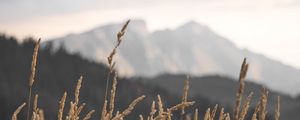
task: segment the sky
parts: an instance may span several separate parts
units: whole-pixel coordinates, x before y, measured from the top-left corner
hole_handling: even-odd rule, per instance
[[[222,36],[230,40],[242,49],[248,49],[254,52],[263,54],[268,57],[281,61],[286,64],[296,67],[300,69],[300,0],[25,0],[0,0],[0,33],[4,33],[22,38],[30,36],[48,39],[62,36],[72,33],[78,33],[103,25],[110,23],[118,23],[123,22],[127,19],[141,19],[145,20],[150,31],[165,29],[174,29],[183,24],[192,20],[209,27]]]

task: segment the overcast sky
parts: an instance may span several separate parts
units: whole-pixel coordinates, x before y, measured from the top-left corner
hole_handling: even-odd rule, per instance
[[[15,35],[21,38],[28,36],[41,37],[45,39],[61,36],[70,33],[78,33],[95,27],[101,25],[114,22],[121,22],[129,18],[134,19],[144,19],[147,23],[149,30],[151,31],[168,28],[172,29],[189,21],[192,20],[208,26],[221,35],[231,40],[239,47],[249,49],[253,51],[281,61],[287,64],[300,68],[300,0],[0,0],[0,31],[11,35]]]

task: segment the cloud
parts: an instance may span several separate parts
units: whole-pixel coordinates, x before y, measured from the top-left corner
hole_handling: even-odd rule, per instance
[[[201,5],[206,5],[214,7],[266,7],[270,6],[275,7],[277,6],[282,7],[295,7],[299,6],[300,2],[297,0],[188,0],[184,1],[180,0],[0,0],[0,14],[2,18],[0,22],[10,22],[18,20],[27,18],[48,16],[55,15],[70,14],[75,13],[92,10],[102,10],[113,9],[128,8],[126,9],[141,7],[149,7],[153,6],[162,5],[169,6],[175,3],[180,4],[192,3],[196,6]]]
[[[149,0],[136,0],[132,1],[120,0],[1,0],[0,3],[0,12],[1,18],[0,22],[9,22],[16,21],[22,19],[37,17],[50,16],[55,15],[70,14],[87,11],[98,9],[96,10],[103,9],[101,10],[110,9],[114,9],[128,7],[136,7],[141,6],[146,4],[143,3],[150,3],[151,6],[151,1]]]

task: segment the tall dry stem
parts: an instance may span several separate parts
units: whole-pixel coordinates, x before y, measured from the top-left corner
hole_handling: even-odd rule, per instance
[[[27,115],[26,119],[29,120],[30,116],[31,99],[32,93],[32,87],[35,80],[36,65],[37,61],[38,53],[39,48],[41,39],[39,37],[39,39],[35,44],[34,50],[32,58],[31,69],[31,74],[29,78],[29,94],[27,104],[28,104]]]
[[[243,95],[245,83],[244,82],[247,72],[248,68],[248,64],[246,59],[245,57],[241,66],[240,74],[239,79],[239,86],[238,90],[236,94],[236,99],[235,106],[233,112],[234,110],[234,117],[233,115],[234,120],[238,120],[239,116],[240,109],[242,97]]]
[[[188,93],[189,89],[189,76],[187,76],[187,80],[186,78],[184,88],[182,99],[182,102],[187,102]],[[185,110],[183,109],[186,107],[182,107],[181,115],[184,115],[185,114]]]
[[[118,32],[117,37],[117,43],[107,58],[108,63],[109,67],[109,70],[107,74],[106,87],[105,91],[105,95],[104,99],[107,100],[107,94],[109,82],[111,72],[113,71],[113,67],[115,66],[115,62],[114,64],[113,60],[115,53],[116,55],[117,49],[120,45],[123,39],[123,37],[125,33],[125,31],[130,21],[129,19],[123,26],[121,30]]]
[[[117,80],[117,74],[116,72],[113,80],[113,84],[111,90],[110,100],[110,104],[109,109],[110,109],[109,114],[109,118],[112,118],[114,109],[115,99],[116,92]]]
[[[275,112],[275,120],[279,120],[280,116],[280,96],[277,96],[277,104]]]

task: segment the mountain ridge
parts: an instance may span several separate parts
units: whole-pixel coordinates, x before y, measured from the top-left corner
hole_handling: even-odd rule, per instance
[[[228,39],[221,36],[216,33],[207,26],[191,21],[174,29],[168,29],[151,32],[147,30],[146,22],[142,20],[132,20],[129,26],[124,39],[127,42],[123,42],[118,51],[119,55],[115,57],[119,62],[117,67],[122,75],[129,76],[145,76],[152,77],[162,73],[174,73],[172,74],[182,73],[191,74],[197,76],[212,74],[217,74],[229,76],[235,79],[239,71],[240,63],[244,57],[247,57],[250,63],[249,78],[258,83],[263,84],[274,90],[295,96],[300,93],[300,88],[297,87],[300,83],[300,70],[284,64],[283,63],[269,58],[261,54],[254,53],[248,50],[241,49]],[[110,25],[101,26],[79,34],[75,34],[51,40],[47,43],[54,45],[54,48],[58,48],[61,46],[65,46],[66,50],[72,53],[80,53],[83,57],[100,62],[106,62],[105,56],[107,56],[113,45],[116,39],[116,34],[121,26],[121,24],[108,24]]]

